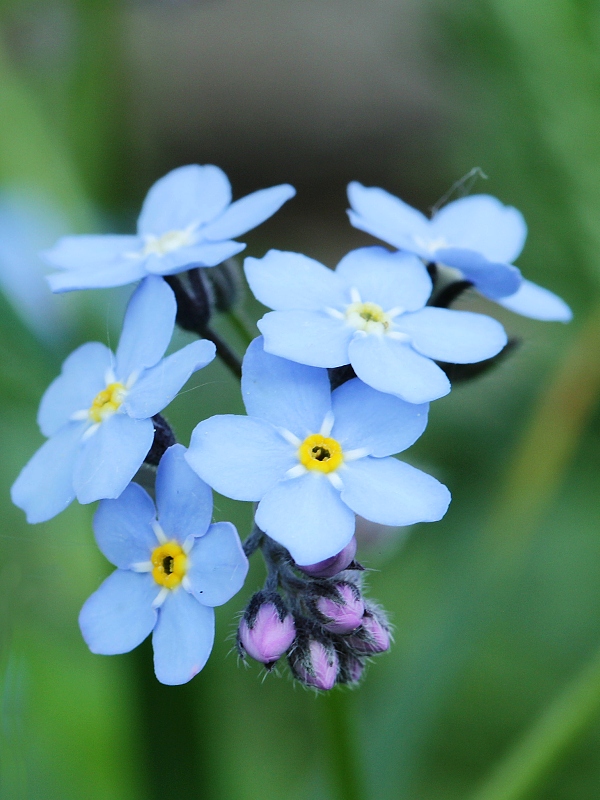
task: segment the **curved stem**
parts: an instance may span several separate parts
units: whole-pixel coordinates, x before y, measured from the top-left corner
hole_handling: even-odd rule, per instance
[[[227,316],[232,326],[237,332],[243,340],[246,345],[249,345],[253,340],[257,334],[253,334],[249,328],[246,322],[236,309],[231,309],[227,312]]]
[[[472,796],[472,800],[525,800],[535,788],[539,786],[569,748],[573,746],[586,729],[596,718],[600,711],[600,647],[592,658],[575,678],[555,699],[517,743],[488,779]]]
[[[216,347],[217,354],[234,375],[241,380],[242,370],[242,365],[241,361],[237,355],[227,343],[224,339],[223,339],[211,328],[207,326],[200,332],[200,335],[214,343]]]

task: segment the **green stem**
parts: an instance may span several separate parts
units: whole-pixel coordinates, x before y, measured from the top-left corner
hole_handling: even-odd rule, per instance
[[[355,741],[353,717],[350,706],[351,695],[346,691],[334,689],[319,698],[324,717],[325,728],[327,740],[327,754],[330,767],[335,800],[361,800],[365,797],[362,776],[359,768],[360,756]]]
[[[252,333],[243,317],[238,311],[232,309],[227,312],[227,316],[232,326],[240,336],[246,345],[250,344],[256,335]]]
[[[493,772],[491,776],[472,796],[472,800],[523,800],[544,781],[548,774],[596,718],[600,710],[600,647],[593,657],[569,685],[556,698],[515,746],[505,759]]]

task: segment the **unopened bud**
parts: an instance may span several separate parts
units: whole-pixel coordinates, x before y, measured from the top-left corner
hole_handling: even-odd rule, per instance
[[[338,683],[355,684],[359,682],[363,674],[365,666],[364,661],[357,657],[351,656],[347,656],[343,661],[341,665],[340,674],[338,677]]]
[[[267,602],[260,606],[257,613],[249,620],[244,616],[241,621],[238,632],[238,642],[242,650],[254,659],[269,666],[276,662],[289,648],[292,644],[296,635],[295,621],[290,613],[283,615],[273,602]]]
[[[331,621],[324,623],[325,628],[332,633],[345,634],[352,632],[362,624],[364,611],[364,603],[357,587],[349,583],[338,583],[335,587],[340,599],[335,599],[322,596],[317,600],[317,609]]]
[[[324,691],[329,690],[336,684],[339,668],[338,658],[334,650],[321,642],[313,639],[309,641],[308,647],[303,653],[299,650],[295,651],[291,666],[295,676],[305,684]]]
[[[382,617],[376,615],[368,609],[365,613],[362,619],[362,627],[347,641],[356,652],[366,654],[375,654],[387,651],[390,647],[391,642],[389,629],[385,621]]]
[[[348,567],[354,559],[356,553],[357,545],[355,537],[353,537],[343,550],[329,558],[311,565],[297,565],[300,570],[313,577],[333,577]]]

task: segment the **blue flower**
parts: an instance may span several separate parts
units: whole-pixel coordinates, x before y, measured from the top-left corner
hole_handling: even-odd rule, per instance
[[[331,368],[351,364],[357,376],[374,389],[395,395],[411,403],[421,403],[441,397],[451,391],[448,377],[433,360],[455,363],[473,363],[496,355],[507,342],[506,334],[499,322],[480,314],[424,306],[433,290],[431,280],[422,262],[413,255],[389,252],[378,246],[352,251],[343,258],[334,272],[317,262],[302,255],[271,250],[263,259],[246,258],[245,269],[249,284],[258,300],[276,310],[265,315],[258,325],[264,337],[267,352],[311,366]]]
[[[245,245],[232,240],[258,225],[275,213],[285,201],[294,196],[296,190],[285,184],[257,191],[231,204],[231,185],[222,170],[212,165],[188,165],[172,171],[155,183],[146,196],[138,222],[138,235],[88,235],[64,237],[50,250],[44,254],[49,264],[65,271],[48,277],[52,290],[58,292],[80,289],[118,286],[134,282],[149,274],[171,275],[195,266],[213,267],[244,249]]]
[[[289,550],[297,564],[310,565],[335,555],[347,545],[355,532],[355,514],[379,523],[397,526],[441,519],[451,499],[448,490],[434,478],[390,456],[409,447],[426,429],[428,406],[409,404],[388,394],[379,393],[355,378],[331,392],[326,370],[305,366],[265,353],[261,337],[250,344],[243,363],[242,390],[248,416],[222,415],[202,421],[194,430],[186,459],[201,478],[223,495],[242,501],[258,501],[256,525]]]
[[[380,188],[367,188],[357,182],[351,182],[348,187],[348,195],[352,210],[347,211],[352,225],[406,252],[415,254],[427,261],[439,263],[455,269],[484,295],[519,314],[541,320],[569,321],[573,315],[564,301],[553,293],[522,278],[518,269],[511,264],[521,253],[527,234],[527,228],[522,214],[513,207],[506,206],[490,195],[475,195],[456,200],[441,208],[430,220],[417,210]]]
[[[212,495],[210,488],[195,475],[184,460],[185,447],[176,444],[168,449],[159,464],[156,483],[156,507],[146,492],[137,484],[131,483],[117,500],[102,500],[94,519],[95,535],[101,551],[117,568],[83,606],[79,620],[84,639],[94,653],[108,655],[130,652],[152,632],[156,677],[163,683],[173,685],[185,683],[203,668],[211,652],[214,638],[214,607],[224,604],[241,589],[248,570],[248,563],[234,525],[225,521],[211,525]]]
[[[66,508],[75,497],[82,503],[119,496],[140,467],[153,443],[154,431],[152,416],[158,413],[173,399],[192,373],[208,364],[215,357],[215,345],[207,340],[197,341],[162,359],[171,338],[176,314],[176,304],[172,290],[161,278],[152,276],[143,281],[130,299],[116,356],[103,344],[95,342],[85,344],[73,352],[64,363],[61,374],[49,387],[43,396],[38,414],[38,420],[42,433],[49,438],[23,469],[11,490],[13,502],[26,511],[28,521],[33,523],[48,520]]]

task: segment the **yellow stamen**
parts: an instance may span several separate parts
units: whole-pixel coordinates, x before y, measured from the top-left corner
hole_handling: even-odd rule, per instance
[[[150,559],[153,565],[152,575],[156,583],[169,589],[173,589],[180,584],[187,571],[188,562],[187,557],[182,548],[177,542],[171,541],[155,548]]]
[[[384,333],[390,327],[391,321],[391,317],[378,304],[370,302],[354,302],[347,307],[345,314],[348,321],[358,330],[362,330],[369,333]]]
[[[126,391],[125,387],[122,383],[116,382],[108,385],[104,390],[100,391],[94,399],[89,409],[89,415],[90,419],[97,423],[101,422],[108,416],[112,415],[118,410],[124,399]]]
[[[324,436],[320,434],[314,434],[307,437],[298,449],[298,456],[300,461],[305,468],[309,470],[317,470],[326,473],[334,472],[343,462],[343,453],[341,445],[335,439]]]

